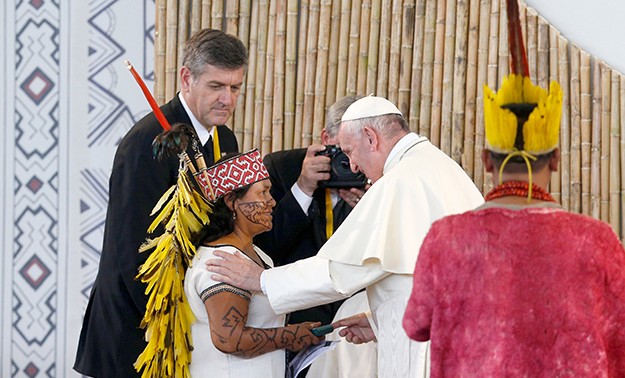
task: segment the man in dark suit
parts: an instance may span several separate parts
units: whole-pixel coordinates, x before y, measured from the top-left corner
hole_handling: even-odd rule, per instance
[[[133,365],[145,347],[144,332],[140,327],[146,306],[145,284],[135,280],[138,270],[149,254],[137,251],[148,236],[147,230],[151,221],[150,212],[164,192],[177,181],[179,162],[177,155],[158,160],[153,155],[152,140],[163,131],[154,114],[150,113],[134,125],[121,141],[116,153],[110,179],[109,200],[100,265],[85,314],[74,369],[83,374],[96,377],[127,377],[138,376]],[[210,165],[224,154],[238,151],[238,145],[233,132],[225,126],[235,107],[248,61],[247,49],[238,39],[217,30],[204,29],[192,36],[185,44],[183,65],[180,70],[180,92],[161,109],[170,124],[184,123],[193,127],[206,163]]]
[[[305,148],[274,152],[265,156],[264,162],[269,172],[272,185],[271,193],[277,203],[273,211],[273,227],[271,231],[258,235],[255,240],[256,244],[273,259],[277,266],[286,264],[315,255],[331,234],[343,221],[364,193],[363,188],[351,188],[329,189],[320,186],[320,182],[330,179],[330,157],[318,153],[325,150],[325,146],[337,144],[337,135],[342,115],[349,105],[361,97],[349,96],[339,100],[328,109],[326,125],[321,134],[322,144],[315,144]],[[317,321],[326,324],[330,323],[342,301],[291,313],[289,322]],[[326,205],[329,200],[333,204],[329,209]],[[327,222],[331,215],[332,220]]]

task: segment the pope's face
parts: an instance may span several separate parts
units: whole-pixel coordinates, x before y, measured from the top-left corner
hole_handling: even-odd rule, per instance
[[[373,183],[383,176],[383,163],[379,164],[377,157],[373,152],[370,141],[366,136],[363,129],[354,132],[341,125],[338,135],[338,141],[342,150],[349,159],[351,171],[355,173],[362,172]]]
[[[180,71],[181,81],[181,91],[184,98],[191,111],[204,127],[208,129],[213,126],[225,124],[231,116],[235,108],[242,84],[245,68],[229,70],[206,64],[203,72],[197,77],[192,77],[191,73],[188,68],[183,66]]]

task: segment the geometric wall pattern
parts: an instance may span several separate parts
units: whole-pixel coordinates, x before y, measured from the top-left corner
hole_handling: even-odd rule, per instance
[[[61,377],[78,376],[72,368],[79,331],[88,296],[98,268],[108,196],[108,181],[114,153],[118,142],[135,121],[148,112],[148,105],[122,62],[129,58],[150,87],[153,83],[154,0],[4,0],[0,8],[3,23],[1,75],[4,96],[0,101],[1,135],[1,218],[2,266],[0,270],[2,293],[0,321],[0,377]]]

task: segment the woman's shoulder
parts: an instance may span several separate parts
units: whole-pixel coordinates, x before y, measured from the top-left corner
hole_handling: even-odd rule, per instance
[[[240,251],[238,248],[230,244],[224,243],[212,242],[210,243],[201,245],[197,250],[196,254],[208,254],[213,255],[214,251],[218,250],[230,253],[234,253],[236,251]]]
[[[236,251],[240,251],[234,246],[229,244],[217,243],[211,243],[199,246],[196,251],[195,255],[193,259],[193,265],[195,265],[199,262],[204,262],[211,258],[216,258],[214,252],[218,250],[221,251],[233,254]]]

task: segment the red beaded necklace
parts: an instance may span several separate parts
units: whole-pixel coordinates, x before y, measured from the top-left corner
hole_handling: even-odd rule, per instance
[[[493,189],[485,196],[485,200],[489,201],[493,199],[509,196],[528,197],[529,200],[529,186],[527,182],[521,181],[508,181],[499,185]],[[549,192],[542,188],[532,183],[531,198],[543,201],[556,202]]]

